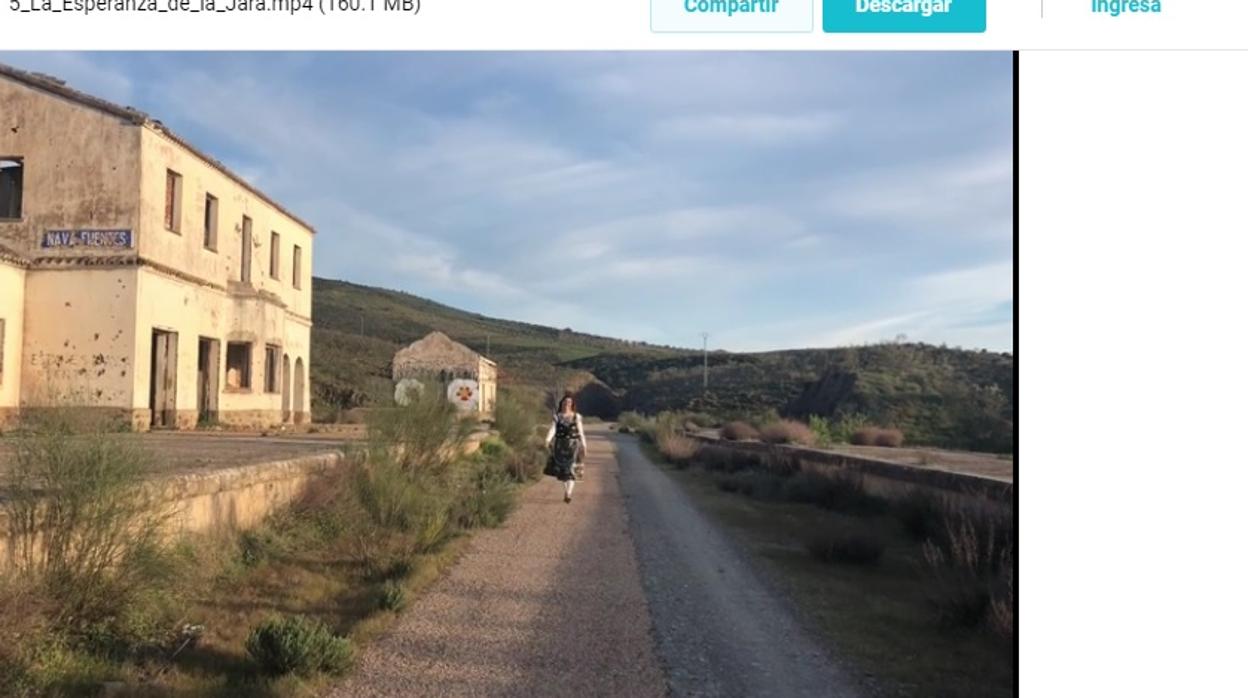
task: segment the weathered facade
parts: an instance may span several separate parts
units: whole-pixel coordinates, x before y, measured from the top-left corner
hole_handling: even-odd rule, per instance
[[[402,402],[409,390],[433,389],[446,393],[448,399],[464,410],[475,412],[484,418],[493,415],[497,393],[497,368],[496,364],[440,332],[435,331],[398,351],[392,360],[392,376],[396,384],[396,401]]]
[[[251,185],[143,113],[80,93],[53,79],[0,65],[0,355],[0,420],[13,418],[21,410],[68,406],[86,408],[135,429],[188,428],[206,422],[259,426],[307,420],[310,408],[308,371],[311,319],[312,228]]]

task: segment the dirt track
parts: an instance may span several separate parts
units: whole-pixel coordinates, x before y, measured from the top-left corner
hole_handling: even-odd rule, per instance
[[[364,650],[353,675],[330,693],[335,697],[390,696],[850,696],[858,694],[839,667],[801,631],[787,607],[752,573],[746,561],[661,470],[645,459],[631,437],[622,437],[591,427],[587,479],[578,485],[572,504],[563,504],[559,483],[548,479],[526,490],[520,507],[503,528],[477,533],[461,561],[408,609],[393,630]]]

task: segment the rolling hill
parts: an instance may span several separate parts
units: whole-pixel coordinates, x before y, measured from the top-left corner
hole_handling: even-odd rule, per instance
[[[704,393],[701,351],[636,342],[481,316],[401,292],[318,278],[314,279],[312,388],[314,415],[327,420],[346,409],[388,404],[393,398],[388,362],[400,347],[436,329],[499,362],[501,384],[528,385],[552,394],[566,390],[581,391],[583,412],[611,418],[623,408],[652,413],[667,409],[694,409],[726,418],[772,412],[795,417],[860,415],[873,423],[902,427],[911,443],[1000,452],[1013,451],[1015,411],[1014,357],[1010,354],[965,350],[913,343],[749,353],[713,352],[708,359],[708,388]]]

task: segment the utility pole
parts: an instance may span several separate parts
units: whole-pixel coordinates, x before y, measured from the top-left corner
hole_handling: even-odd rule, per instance
[[[708,370],[708,353],[707,345],[708,333],[704,331],[701,334],[703,341],[704,358],[703,375],[703,388],[704,398],[708,388],[709,381]]]
[[[485,354],[487,358],[490,356],[490,334],[486,332],[486,350]]]

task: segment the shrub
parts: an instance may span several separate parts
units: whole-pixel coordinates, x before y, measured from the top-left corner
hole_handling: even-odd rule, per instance
[[[147,454],[122,437],[101,433],[74,434],[72,424],[54,421],[51,414],[33,429],[21,433],[13,442],[14,457],[10,461],[7,496],[2,504],[8,513],[10,533],[16,544],[14,566],[25,575],[42,579],[55,606],[54,622],[75,632],[99,620],[124,616],[128,606],[144,595],[153,594],[167,583],[168,563],[162,544],[162,529],[172,512],[144,482],[149,460]]]
[[[860,565],[875,564],[883,554],[884,547],[881,541],[874,536],[859,534],[840,534],[836,535],[816,534],[807,539],[805,545],[807,550],[816,560],[826,563],[839,563]]]
[[[509,446],[515,449],[523,448],[532,442],[535,430],[540,420],[541,409],[537,401],[513,390],[500,391],[494,412],[494,427],[499,433],[501,439]]]
[[[943,526],[946,504],[941,497],[923,488],[915,486],[911,488],[893,503],[893,510],[911,539],[922,542],[936,535]]]
[[[764,500],[782,499],[784,481],[775,475],[758,471],[742,471],[728,474],[720,477],[715,481],[720,490],[727,492],[739,493],[749,497]]]
[[[494,460],[499,460],[504,458],[508,453],[511,450],[506,443],[499,439],[492,438],[488,438],[479,443],[478,452],[482,458]]]
[[[859,413],[842,414],[835,422],[828,423],[828,439],[834,443],[852,443],[852,436],[854,432],[863,427],[868,426],[866,417]]]
[[[408,405],[376,410],[370,413],[368,424],[368,459],[395,462],[404,470],[441,472],[462,454],[462,447],[473,426],[471,420],[461,415],[456,407],[434,390],[410,391]]]
[[[720,448],[709,446],[699,450],[697,459],[704,468],[710,471],[735,472],[750,469],[762,464],[759,454],[747,453],[729,448]]]
[[[668,432],[661,432],[657,438],[657,446],[662,455],[672,464],[683,467],[687,466],[695,457],[700,449],[697,441],[687,436]]]
[[[246,641],[246,652],[265,674],[282,675],[293,673],[307,677],[319,672],[334,674],[344,673],[352,663],[353,653],[350,641],[346,638],[334,635],[323,623],[300,616],[273,617],[263,622],[252,631]]]
[[[758,430],[747,422],[739,421],[733,421],[723,426],[720,431],[720,435],[722,439],[733,441],[756,440],[760,438],[760,434]]]
[[[621,413],[618,419],[619,424],[633,432],[637,432],[641,430],[643,426],[648,420],[642,415],[636,412],[630,411]]]
[[[501,524],[514,507],[513,490],[509,475],[501,467],[487,464],[476,468],[469,476],[466,486],[457,506],[457,521],[460,526],[467,529],[481,527],[495,527]]]
[[[961,627],[976,627],[984,624],[1006,626],[1012,626],[1013,604],[1012,564],[1014,552],[1012,521],[1004,514],[981,505],[962,503],[946,507],[943,525],[936,535],[923,545],[924,563],[933,583],[929,585],[932,602],[941,621],[949,625]],[[999,605],[1002,618],[994,618]]]
[[[406,589],[398,582],[394,580],[388,580],[382,586],[378,594],[377,604],[379,609],[387,611],[398,612],[404,609],[407,604],[407,598]]]
[[[531,445],[527,448],[512,450],[505,455],[504,462],[506,469],[512,480],[518,483],[522,483],[541,478],[545,457],[545,450],[535,445]]]
[[[396,463],[383,462],[360,468],[355,479],[355,498],[363,514],[363,520],[355,533],[356,555],[368,574],[376,576],[396,553],[401,558],[432,551],[441,545],[452,532],[451,504],[446,483],[433,478],[429,474],[411,473]]]
[[[813,415],[809,417],[809,427],[814,437],[814,444],[821,447],[826,447],[834,443],[833,430],[833,426],[828,419],[818,415]]]
[[[893,428],[879,430],[875,438],[875,445],[878,446],[896,448],[902,446],[904,439],[904,435],[899,429]]]
[[[860,445],[890,447],[900,447],[904,439],[903,433],[896,428],[885,429],[867,426],[856,429],[851,435],[850,442],[855,445]]]
[[[812,446],[815,442],[815,433],[805,424],[791,420],[782,420],[765,425],[760,431],[761,439],[769,443],[786,444],[795,444],[807,446]]]
[[[1001,637],[1011,640],[1015,637],[1015,616],[1016,594],[1014,576],[1014,570],[1012,565],[1006,567],[996,585],[990,603],[988,621],[989,629]]]
[[[866,492],[861,476],[849,473],[841,472],[831,475],[810,471],[801,471],[786,481],[784,489],[785,498],[791,501],[808,503],[822,508],[860,514],[878,514],[887,508],[886,500]]]

